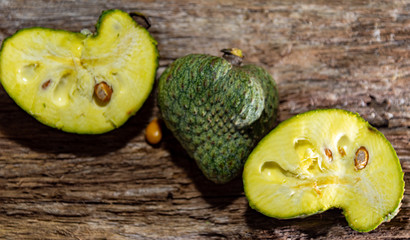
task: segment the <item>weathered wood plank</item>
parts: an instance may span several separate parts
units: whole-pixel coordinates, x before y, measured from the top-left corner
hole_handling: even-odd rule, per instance
[[[405,191],[402,208],[396,218],[369,233],[357,233],[349,228],[340,210],[333,210],[304,219],[282,221],[268,218],[250,209],[245,198],[240,177],[227,185],[215,185],[207,181],[170,133],[166,131],[161,145],[154,147],[146,143],[143,136],[145,125],[158,114],[154,92],[140,112],[119,129],[101,136],[83,136],[64,133],[41,125],[16,106],[1,88],[0,96],[0,239],[128,239],[151,238],[279,238],[306,239],[313,238],[330,239],[410,238],[410,195]],[[219,55],[219,49],[233,46],[241,48],[246,55],[246,61],[264,66],[276,79],[280,93],[279,122],[298,113],[317,108],[341,108],[357,112],[386,135],[396,150],[405,172],[406,190],[410,184],[410,87],[410,1],[404,1],[245,1],[234,0],[226,1],[147,1],[55,1],[1,0],[0,5],[0,42],[21,28],[39,26],[77,31],[86,28],[92,29],[102,10],[113,8],[142,12],[151,17],[153,25],[150,31],[159,43],[160,61],[159,76],[166,66],[177,58],[193,52]]]

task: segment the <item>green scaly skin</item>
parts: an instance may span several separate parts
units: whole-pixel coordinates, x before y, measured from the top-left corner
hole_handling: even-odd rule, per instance
[[[216,183],[226,183],[240,174],[247,157],[258,141],[273,128],[276,118],[278,106],[278,95],[276,85],[271,76],[263,69],[253,65],[235,66],[223,58],[213,56],[197,54],[192,54],[176,60],[160,77],[158,89],[158,103],[163,118],[167,126],[192,158],[196,161],[199,167],[207,178]]]

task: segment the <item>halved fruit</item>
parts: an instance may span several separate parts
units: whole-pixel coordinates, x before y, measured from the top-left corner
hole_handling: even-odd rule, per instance
[[[130,15],[120,10],[109,10],[103,12],[98,22],[95,36],[85,31],[84,34],[43,28],[31,28],[21,30],[3,42],[0,58],[0,79],[4,88],[11,98],[23,109],[45,125],[58,128],[64,131],[78,133],[95,134],[109,131],[120,126],[142,106],[152,89],[158,64],[158,54],[155,41],[146,29],[136,23]]]
[[[357,114],[337,109],[315,110],[301,114],[283,122],[264,138],[260,142],[250,155],[244,167],[243,178],[245,193],[251,207],[268,216],[283,219],[308,216],[334,207],[343,209],[344,214],[350,226],[357,231],[367,232],[375,228],[381,223],[394,217],[398,212],[404,189],[403,174],[399,160],[392,146],[383,135]]]

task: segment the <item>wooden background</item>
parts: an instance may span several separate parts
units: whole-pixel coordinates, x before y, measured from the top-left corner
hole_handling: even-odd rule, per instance
[[[240,47],[246,55],[245,61],[259,64],[267,69],[277,81],[280,94],[279,122],[304,111],[320,108],[341,108],[357,112],[383,133],[395,148],[405,172],[406,190],[400,213],[390,222],[369,233],[358,233],[349,228],[340,210],[336,209],[303,219],[279,220],[268,218],[249,208],[240,178],[224,185],[216,185],[206,180],[196,166],[169,132],[165,131],[162,143],[158,146],[151,146],[144,141],[144,129],[150,120],[159,115],[153,93],[140,111],[119,129],[100,136],[83,136],[61,132],[42,125],[24,112],[0,88],[0,239],[93,239],[222,238],[325,239],[334,238],[341,239],[410,238],[410,198],[409,194],[410,148],[410,2],[405,0],[387,1],[262,1],[234,0],[124,1],[46,1],[0,0],[0,41],[22,28],[39,26],[77,31],[87,28],[92,30],[102,10],[116,8],[130,12],[138,11],[150,16],[152,23],[150,31],[159,44],[160,60],[159,76],[166,66],[177,58],[190,53],[204,53],[220,55],[219,50],[228,47]]]

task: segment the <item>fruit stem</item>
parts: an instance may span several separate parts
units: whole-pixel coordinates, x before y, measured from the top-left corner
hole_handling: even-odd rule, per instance
[[[223,55],[222,57],[233,65],[238,66],[240,66],[243,60],[244,56],[242,53],[242,50],[241,50],[237,48],[230,48],[228,49],[223,49],[220,51],[224,54]]]
[[[128,14],[134,19],[135,23],[136,22],[140,25],[146,29],[149,29],[151,26],[151,22],[149,18],[143,14],[138,12],[132,12]]]

